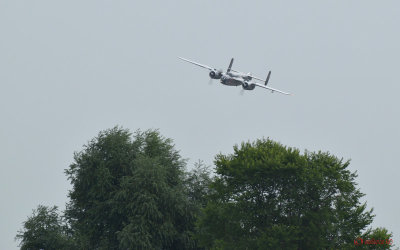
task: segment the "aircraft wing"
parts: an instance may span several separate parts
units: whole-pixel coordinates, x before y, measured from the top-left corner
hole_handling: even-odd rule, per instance
[[[257,83],[253,83],[255,82],[251,83],[256,85],[256,86],[264,88],[272,91],[273,92],[278,92],[282,94],[288,95],[292,95],[293,94],[289,93],[276,89],[270,87]]]
[[[265,80],[252,75],[249,76],[253,77],[251,78],[256,80],[263,81],[264,83]],[[231,71],[245,75],[248,75],[244,73],[233,69],[231,69]]]
[[[215,70],[215,69],[209,66],[198,63],[181,57],[177,57],[180,59],[195,65],[205,68],[209,70]]]

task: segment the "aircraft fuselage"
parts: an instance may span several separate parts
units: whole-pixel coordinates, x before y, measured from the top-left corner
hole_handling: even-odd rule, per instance
[[[243,84],[243,79],[239,78],[232,77],[227,75],[223,75],[220,80],[222,84],[230,86],[238,86]]]

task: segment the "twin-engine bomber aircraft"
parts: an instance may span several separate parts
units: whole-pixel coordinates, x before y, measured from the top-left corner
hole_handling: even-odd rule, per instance
[[[269,90],[273,93],[274,92],[278,92],[286,95],[290,95],[292,94],[276,89],[267,86],[271,74],[270,70],[265,81],[257,77],[251,75],[251,73],[246,74],[232,69],[233,59],[232,57],[228,68],[225,74],[222,70],[218,70],[209,66],[198,63],[184,58],[178,57],[180,59],[198,66],[205,68],[209,70],[209,75],[211,79],[219,79],[222,84],[230,86],[239,86],[241,85],[244,90],[253,90],[256,86],[264,88]],[[264,82],[264,85],[254,81],[252,79]]]

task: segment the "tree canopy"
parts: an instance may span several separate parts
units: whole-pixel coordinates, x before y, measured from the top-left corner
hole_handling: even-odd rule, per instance
[[[353,242],[373,220],[372,209],[367,211],[365,203],[361,204],[360,199],[363,195],[356,186],[355,179],[357,175],[348,170],[349,161],[344,161],[328,153],[320,152],[306,152],[302,154],[296,149],[287,147],[268,139],[262,139],[252,143],[243,143],[240,147],[235,145],[233,155],[218,155],[215,161],[217,176],[211,186],[214,193],[209,197],[209,201],[197,226],[201,229],[198,236],[202,244],[207,248],[240,249],[336,249],[352,246]]]
[[[25,222],[15,238],[20,241],[21,249],[347,249],[355,246],[363,248],[391,248],[388,244],[372,244],[390,241],[392,235],[386,228],[366,229],[372,222],[374,215],[360,199],[365,195],[357,188],[356,173],[348,170],[349,162],[325,152],[301,152],[295,148],[287,147],[269,139],[262,139],[235,146],[233,154],[218,154],[215,159],[215,176],[200,160],[190,171],[186,171],[186,162],[172,144],[172,140],[164,137],[156,130],[130,132],[126,129],[115,127],[101,132],[86,144],[81,151],[75,153],[73,163],[64,171],[72,184],[66,209],[60,216],[57,207],[39,206]]]
[[[196,246],[189,235],[194,225],[193,207],[186,196],[183,179],[185,162],[174,148],[170,139],[163,138],[157,131],[150,130],[143,132],[138,131],[132,136],[128,131],[117,127],[102,132],[81,151],[75,154],[75,161],[66,172],[74,188],[69,192],[70,202],[67,207],[66,215],[74,230],[80,248],[120,249],[188,249]]]
[[[47,249],[51,250],[62,249],[72,249],[72,244],[71,235],[68,234],[68,229],[66,224],[62,217],[58,213],[58,209],[56,206],[50,207],[40,205],[33,211],[33,215],[31,216],[23,223],[24,229],[18,232],[16,239],[20,241],[20,246],[22,250],[35,249]]]

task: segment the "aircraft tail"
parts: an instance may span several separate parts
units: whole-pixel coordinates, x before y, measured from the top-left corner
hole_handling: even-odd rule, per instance
[[[234,58],[232,58],[230,62],[229,66],[227,70],[227,73],[231,71],[232,63],[233,65]]]
[[[267,86],[269,79],[270,79],[271,71],[269,71],[268,75],[265,82],[265,86]]]

